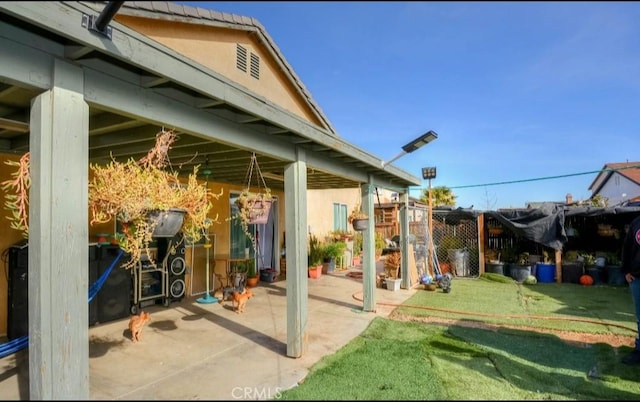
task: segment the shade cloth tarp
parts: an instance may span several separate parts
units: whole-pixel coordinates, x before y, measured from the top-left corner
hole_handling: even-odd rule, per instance
[[[640,214],[640,207],[634,206],[599,207],[577,206],[568,206],[552,204],[544,204],[540,207],[535,209],[509,209],[482,212],[459,208],[451,210],[445,213],[446,218],[444,222],[448,224],[457,225],[461,220],[468,219],[475,220],[480,213],[494,218],[516,235],[557,250],[562,250],[563,246],[568,240],[565,229],[565,219],[569,217],[603,217],[614,215],[629,214],[629,221]]]
[[[629,215],[629,221],[640,214],[640,207],[633,206],[600,207],[578,206],[564,206],[550,205],[535,209],[504,210],[485,212],[499,221],[520,236],[557,250],[562,250],[563,244],[568,241],[565,229],[565,219],[571,217],[605,217],[613,215]]]
[[[568,240],[564,228],[564,223],[565,211],[563,207],[551,206],[542,206],[541,208],[533,209],[522,209],[491,211],[485,212],[485,215],[491,216],[518,236],[528,239],[535,242],[557,250],[561,250],[563,245]]]

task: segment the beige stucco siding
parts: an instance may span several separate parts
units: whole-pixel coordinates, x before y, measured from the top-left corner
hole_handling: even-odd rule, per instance
[[[334,213],[333,208],[334,203],[345,204],[347,207],[347,216],[360,200],[360,191],[358,187],[351,189],[307,190],[307,207],[308,205],[307,216],[308,230],[317,236],[322,239],[333,230]],[[347,224],[347,230],[352,231],[352,227]]]
[[[271,55],[257,39],[256,35],[247,31],[227,29],[209,26],[169,21],[162,21],[143,19],[131,16],[119,15],[116,20],[131,28],[189,58],[207,67],[229,79],[258,94],[287,110],[322,128],[323,126],[310,109],[306,100],[297,92],[295,87]],[[259,79],[254,78],[249,72],[249,66],[246,72],[237,68],[236,63],[237,43],[246,48],[247,52],[247,64],[250,65],[250,57],[252,53],[259,57]]]

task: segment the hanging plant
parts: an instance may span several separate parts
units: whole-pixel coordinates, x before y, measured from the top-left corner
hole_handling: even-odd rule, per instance
[[[240,219],[247,224],[264,224],[267,222],[268,216],[271,206],[272,200],[270,191],[268,189],[263,193],[253,193],[247,190],[249,189],[244,189],[240,194],[236,201],[240,211]]]
[[[168,152],[176,138],[173,130],[163,130],[156,135],[156,143],[146,156],[138,161],[131,159],[125,162],[112,161],[105,165],[89,164],[94,177],[89,184],[89,208],[91,225],[105,223],[115,220],[121,223],[122,230],[115,235],[118,244],[130,257],[130,261],[122,265],[128,269],[141,259],[142,252],[150,256],[149,246],[160,227],[166,230],[164,219],[177,211],[180,221],[172,224],[174,231],[182,231],[186,241],[195,243],[207,234],[206,228],[218,219],[208,217],[212,198],[217,199],[223,194],[211,194],[206,187],[199,184],[197,180],[198,166],[194,167],[193,173],[189,175],[186,183],[181,182],[177,173],[166,168],[170,166]],[[12,174],[13,179],[1,183],[5,193],[5,207],[11,211],[9,218],[12,222],[11,227],[22,231],[24,236],[28,238],[28,196],[30,184],[29,157],[28,152],[17,162],[7,162],[7,164],[17,166],[18,170]]]
[[[11,174],[12,179],[1,182],[5,195],[5,208],[11,212],[7,217],[11,222],[10,228],[21,231],[24,238],[28,238],[28,210],[29,202],[28,198],[30,185],[30,153],[26,152],[17,162],[8,160],[4,164],[17,167],[17,170]]]
[[[358,203],[351,212],[349,216],[347,217],[348,223],[352,224],[354,231],[362,231],[367,229],[369,223],[368,220],[368,215],[363,212],[360,207],[360,204]]]
[[[126,267],[132,267],[140,258],[142,253],[149,254],[149,245],[155,237],[172,237],[174,233],[181,231],[187,243],[196,243],[204,236],[208,242],[206,228],[218,219],[209,219],[208,214],[212,206],[211,199],[218,199],[223,193],[213,194],[208,191],[207,187],[200,184],[197,179],[199,166],[195,166],[185,183],[181,182],[177,173],[167,168],[169,164],[168,152],[176,138],[174,130],[162,131],[157,134],[155,146],[139,162],[131,159],[123,163],[113,161],[106,165],[89,165],[95,176],[89,185],[89,207],[92,218],[90,224],[110,222],[113,218],[122,223],[122,232],[116,234],[119,246],[132,257]],[[165,224],[173,228],[169,233],[158,235],[159,226]],[[171,217],[173,213],[179,214],[175,223],[164,223],[163,218]]]
[[[238,213],[231,218],[238,219],[245,234],[250,240],[255,248],[255,239],[253,235],[249,230],[249,225],[254,224],[265,224],[268,218],[272,202],[272,197],[271,190],[267,187],[261,172],[255,153],[252,153],[250,164],[248,168],[245,180],[247,184],[238,197],[235,202],[238,207]],[[251,192],[251,184],[255,177],[257,191]]]

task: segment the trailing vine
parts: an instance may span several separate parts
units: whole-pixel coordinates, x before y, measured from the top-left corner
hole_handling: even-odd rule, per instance
[[[28,223],[29,189],[31,184],[30,171],[30,153],[26,152],[17,162],[9,160],[4,163],[8,165],[17,167],[16,171],[11,173],[12,179],[6,180],[1,183],[5,194],[5,208],[11,212],[7,217],[11,222],[10,227],[16,230],[21,231],[24,238],[28,238],[29,222]]]
[[[247,171],[245,179],[247,183],[246,187],[242,190],[235,202],[238,207],[238,212],[231,218],[239,221],[243,231],[250,241],[255,249],[256,245],[255,239],[248,226],[260,219],[266,219],[265,214],[269,214],[272,200],[271,190],[267,187],[261,172],[255,153],[251,155],[251,161]],[[250,192],[251,181],[254,176],[254,169],[258,192]]]
[[[150,254],[149,245],[153,240],[153,233],[158,221],[149,219],[149,212],[165,211],[175,208],[185,211],[181,230],[186,241],[196,243],[204,236],[208,242],[207,228],[213,223],[218,221],[218,216],[212,219],[208,216],[212,206],[211,199],[217,199],[222,195],[209,192],[208,188],[199,184],[197,178],[199,166],[195,166],[185,183],[180,180],[177,172],[167,169],[170,165],[168,154],[172,144],[177,138],[173,130],[162,130],[156,136],[155,146],[144,157],[137,161],[130,159],[125,162],[112,161],[106,165],[90,164],[93,177],[89,184],[89,208],[91,225],[116,221],[121,223],[122,230],[116,236],[119,246],[130,255],[130,262],[123,264],[123,268],[131,268],[141,257],[142,253]],[[28,216],[30,177],[29,153],[25,153],[18,162],[6,161],[8,165],[18,167],[11,175],[12,179],[2,182],[2,187],[5,192],[5,207],[11,212],[8,217],[12,228],[22,231],[24,237],[28,239]]]

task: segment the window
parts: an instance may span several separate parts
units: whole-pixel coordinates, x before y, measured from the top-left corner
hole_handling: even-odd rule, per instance
[[[230,229],[229,256],[232,258],[242,258],[246,257],[246,249],[249,248],[249,255],[252,259],[255,254],[252,244],[251,239],[245,234],[239,219],[230,219]],[[237,215],[239,211],[236,201],[239,195],[238,193],[230,193],[230,216],[233,217]],[[255,225],[251,224],[248,228],[249,232],[255,235]]]
[[[346,231],[347,229],[347,208],[346,204],[334,203],[333,206],[333,222],[334,232],[339,230]]]

